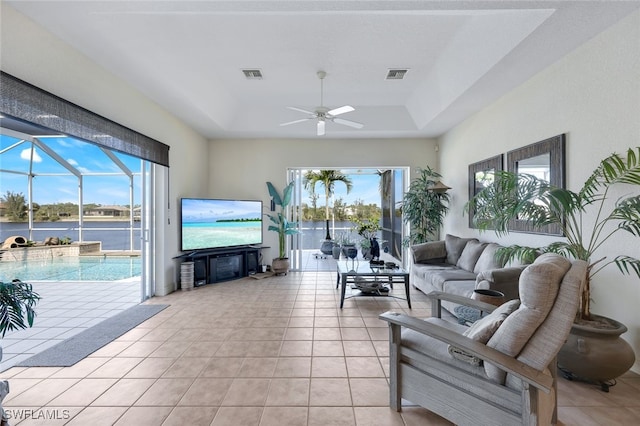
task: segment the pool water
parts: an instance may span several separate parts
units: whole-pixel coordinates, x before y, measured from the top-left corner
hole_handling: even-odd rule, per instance
[[[32,260],[25,262],[0,262],[0,280],[6,282],[16,278],[25,281],[41,280],[46,281],[113,281],[141,276],[141,257],[101,256],[83,256],[81,257],[62,257],[44,260]]]

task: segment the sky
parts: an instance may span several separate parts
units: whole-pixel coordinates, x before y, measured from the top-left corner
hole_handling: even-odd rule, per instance
[[[28,191],[28,177],[30,159],[33,154],[33,171],[35,175],[33,189],[33,201],[39,204],[78,203],[78,179],[37,145],[32,151],[32,142],[23,142],[19,144],[20,140],[6,135],[0,135],[0,196],[5,196],[7,192],[22,193],[27,199]],[[112,161],[95,145],[67,137],[42,138],[42,142],[48,146],[71,166],[86,175],[83,179],[83,204],[116,205],[129,205],[129,181],[116,164]],[[353,190],[347,195],[346,186],[341,182],[335,182],[334,200],[340,198],[348,205],[360,200],[365,204],[380,204],[379,177],[374,170],[368,170],[369,174],[357,174],[357,170],[343,170],[353,182]],[[139,174],[134,179],[134,204],[140,204],[140,177],[141,159],[115,152],[113,153],[135,174]],[[324,188],[319,182],[316,186],[316,192],[320,197],[317,203],[319,207],[325,205]],[[6,171],[16,171],[20,173],[10,173]],[[309,205],[311,200],[305,200]]]
[[[7,192],[22,193],[26,199],[28,192],[28,177],[30,159],[33,154],[33,171],[35,175],[33,189],[33,199],[37,204],[78,203],[78,179],[37,145],[33,151],[31,141],[15,145],[21,140],[0,134],[0,173],[0,195],[5,196]],[[42,141],[70,165],[86,175],[83,179],[83,204],[120,205],[130,204],[129,191],[129,180],[115,163],[95,145],[67,137],[42,138]],[[139,175],[134,180],[134,204],[139,204],[140,182],[139,174],[141,165],[141,159],[115,152],[113,153],[134,173]],[[21,172],[21,174],[5,172],[8,170]],[[90,174],[103,174],[99,176]]]
[[[365,205],[372,204],[380,205],[380,198],[379,185],[380,177],[376,174],[347,174],[353,185],[351,192],[347,195],[346,185],[342,182],[335,182],[334,189],[334,199],[341,198],[344,203],[348,205],[354,204],[357,200],[361,200]],[[317,203],[318,207],[325,206],[324,186],[320,183],[316,183],[315,193],[319,196]],[[347,169],[342,173],[348,173]],[[332,204],[332,200],[330,200],[330,207]],[[310,203],[310,199],[306,202]],[[307,193],[307,190],[303,194]]]

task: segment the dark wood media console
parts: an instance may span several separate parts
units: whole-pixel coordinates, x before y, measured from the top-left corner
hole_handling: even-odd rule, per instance
[[[248,276],[257,273],[259,269],[261,255],[260,250],[266,247],[253,246],[195,251],[174,258],[182,262],[193,262],[194,266],[193,271],[194,285],[198,286],[236,279]]]

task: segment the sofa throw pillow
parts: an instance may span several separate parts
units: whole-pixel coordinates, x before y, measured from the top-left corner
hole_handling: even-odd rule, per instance
[[[501,248],[500,244],[493,243],[489,243],[482,252],[475,265],[473,272],[477,274],[483,271],[502,268],[504,266],[496,258],[496,254],[497,250]]]
[[[432,242],[428,242],[414,245],[410,247],[413,257],[414,263],[426,263],[439,261],[443,262],[446,257],[446,249],[444,241],[436,241]]]
[[[492,347],[510,356],[517,356],[533,334],[548,315],[555,301],[561,281],[571,265],[570,261],[561,256],[549,253],[538,257],[534,263],[526,268],[520,276],[519,289],[521,303],[518,309],[510,315],[505,320],[488,342],[487,346]],[[484,368],[488,377],[499,383],[504,383],[507,374],[490,363],[485,363]]]
[[[474,240],[479,241],[474,238],[462,238],[448,234],[445,237],[446,259],[447,263],[452,265],[456,265],[460,256],[468,241]]]
[[[456,265],[459,268],[471,272],[474,270],[474,267],[485,248],[487,244],[485,243],[481,243],[476,240],[467,242],[462,252]]]
[[[473,323],[463,334],[465,336],[484,344],[488,342],[491,337],[504,321],[507,317],[519,307],[520,301],[516,299],[504,303],[490,314]],[[449,354],[454,358],[475,366],[480,366],[483,360],[455,346],[449,345],[448,350]]]

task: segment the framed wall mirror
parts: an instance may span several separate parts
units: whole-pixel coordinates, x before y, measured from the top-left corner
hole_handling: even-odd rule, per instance
[[[498,155],[469,165],[469,186],[469,199],[473,198],[480,191],[493,183],[495,172],[503,170],[503,154]],[[473,222],[474,211],[469,211],[469,227],[474,228],[476,227]]]
[[[507,152],[507,170],[511,172],[529,174],[545,180],[554,186],[564,188],[565,186],[565,133],[527,146]],[[511,231],[532,233],[554,235],[562,235],[562,231],[558,225],[549,225],[542,228],[533,228],[527,220],[516,219],[511,223],[509,227]]]

